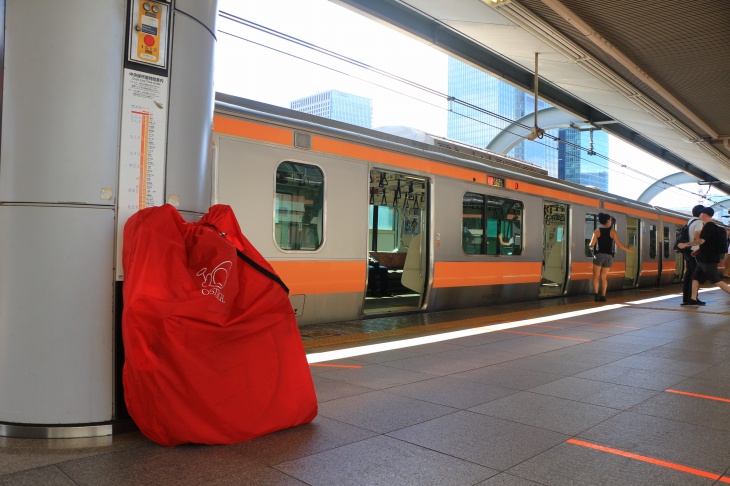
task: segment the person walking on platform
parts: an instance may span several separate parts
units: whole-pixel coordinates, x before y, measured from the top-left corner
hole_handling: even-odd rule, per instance
[[[592,281],[596,302],[606,302],[607,281],[607,277],[610,267],[612,266],[614,253],[613,248],[613,242],[620,248],[628,252],[632,252],[635,250],[626,246],[619,240],[616,230],[612,227],[613,219],[610,215],[603,213],[599,213],[598,219],[601,226],[594,231],[588,247],[594,248],[593,269],[593,276]],[[599,278],[602,285],[603,286],[599,286]]]
[[[698,292],[700,284],[708,280],[712,283],[717,285],[726,293],[730,294],[730,285],[722,280],[718,265],[726,249],[721,247],[727,247],[725,239],[721,240],[719,231],[724,229],[717,226],[712,220],[714,212],[713,208],[704,208],[699,215],[704,224],[698,238],[688,243],[681,243],[677,246],[681,248],[698,245],[699,249],[696,254],[697,266],[692,276],[692,292],[691,299],[688,305],[693,306],[702,306],[706,303],[698,300]]]
[[[697,262],[696,257],[691,254],[699,250],[699,245],[687,247],[682,251],[685,264],[685,270],[683,282],[683,299],[681,305],[686,306],[691,305],[692,297],[692,277],[697,266]],[[701,211],[706,208],[702,205],[695,205],[692,210],[692,217],[687,222],[689,241],[697,240],[704,223],[699,218]]]

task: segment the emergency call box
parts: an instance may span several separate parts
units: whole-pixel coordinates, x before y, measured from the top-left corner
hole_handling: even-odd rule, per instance
[[[171,11],[170,4],[162,0],[155,1],[149,0],[132,0],[130,11],[128,57],[128,61],[149,65],[163,69],[167,69],[168,63],[170,18]]]

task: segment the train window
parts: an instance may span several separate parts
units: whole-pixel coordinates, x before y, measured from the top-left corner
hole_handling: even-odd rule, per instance
[[[463,198],[462,225],[462,248],[466,254],[505,255],[518,255],[522,253],[522,232],[523,202],[507,199],[495,198],[473,193],[466,193]]]
[[[373,229],[373,219],[374,208],[378,208],[378,230],[387,231],[395,231],[395,208],[387,206],[381,206],[371,205],[369,209],[369,230]]]
[[[663,256],[668,259],[670,256],[670,231],[669,227],[665,225],[663,228]]]
[[[486,254],[484,237],[485,221],[485,199],[483,195],[472,193],[466,193],[463,198],[462,231],[462,247],[465,254]]]
[[[313,251],[318,249],[323,242],[324,188],[324,175],[320,168],[315,166],[292,162],[282,162],[276,170],[276,192],[274,218],[275,228],[275,241],[281,250],[290,250]]]
[[[657,257],[657,239],[658,235],[657,229],[655,225],[650,225],[649,228],[650,229],[649,233],[650,237],[649,250],[649,256],[653,259]]]
[[[585,254],[588,258],[593,256],[592,250],[589,246],[593,233],[598,226],[598,214],[586,214],[585,219],[585,231],[584,236],[585,244]]]

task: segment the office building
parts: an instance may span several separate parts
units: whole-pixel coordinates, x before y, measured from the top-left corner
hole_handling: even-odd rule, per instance
[[[295,110],[352,124],[367,128],[371,128],[372,120],[372,100],[367,98],[335,90],[331,90],[295,100],[290,103],[290,108]]]
[[[480,147],[486,147],[496,135],[513,122],[534,111],[534,98],[532,94],[523,91],[453,58],[448,59],[448,83],[449,105],[447,137]],[[604,191],[608,191],[608,178],[607,161],[574,146],[590,148],[590,133],[571,129],[552,129],[547,131],[548,136],[532,141],[523,141],[510,151],[509,155],[538,165],[547,170],[550,176],[579,184],[594,186]],[[594,151],[599,154],[608,155],[608,143],[606,133],[599,131],[593,131]],[[538,101],[538,110],[552,106],[542,101]],[[568,143],[559,143],[549,136],[560,138]]]
[[[559,164],[559,178],[574,183],[593,187],[608,192],[608,161],[596,154],[608,155],[608,137],[606,133],[600,130],[594,130],[592,135],[593,143],[593,154],[587,151],[591,146],[591,133],[587,131],[581,131],[573,129],[559,129],[559,138],[564,141],[559,144],[558,154]]]

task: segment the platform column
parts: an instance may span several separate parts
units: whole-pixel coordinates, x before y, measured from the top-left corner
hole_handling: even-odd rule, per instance
[[[0,172],[0,435],[32,437],[78,437],[110,434],[121,407],[118,385],[119,366],[115,364],[120,306],[117,301],[122,280],[117,234],[135,208],[123,207],[122,189],[130,189],[129,180],[121,177],[128,153],[123,152],[125,128],[129,128],[130,71],[138,72],[137,80],[163,77],[154,67],[134,67],[130,57],[130,30],[135,28],[132,11],[155,6],[167,12],[166,68],[164,98],[156,122],[165,129],[155,133],[157,146],[147,145],[148,154],[143,154],[140,140],[137,157],[159,154],[155,185],[160,191],[148,206],[171,201],[191,219],[206,210],[209,199],[209,150],[213,100],[212,73],[217,7],[216,0],[100,2],[96,0],[53,2],[38,0],[0,0],[4,24]],[[147,32],[163,27],[161,19],[141,18]],[[136,96],[151,87],[136,83]],[[145,46],[151,40],[140,37]]]

